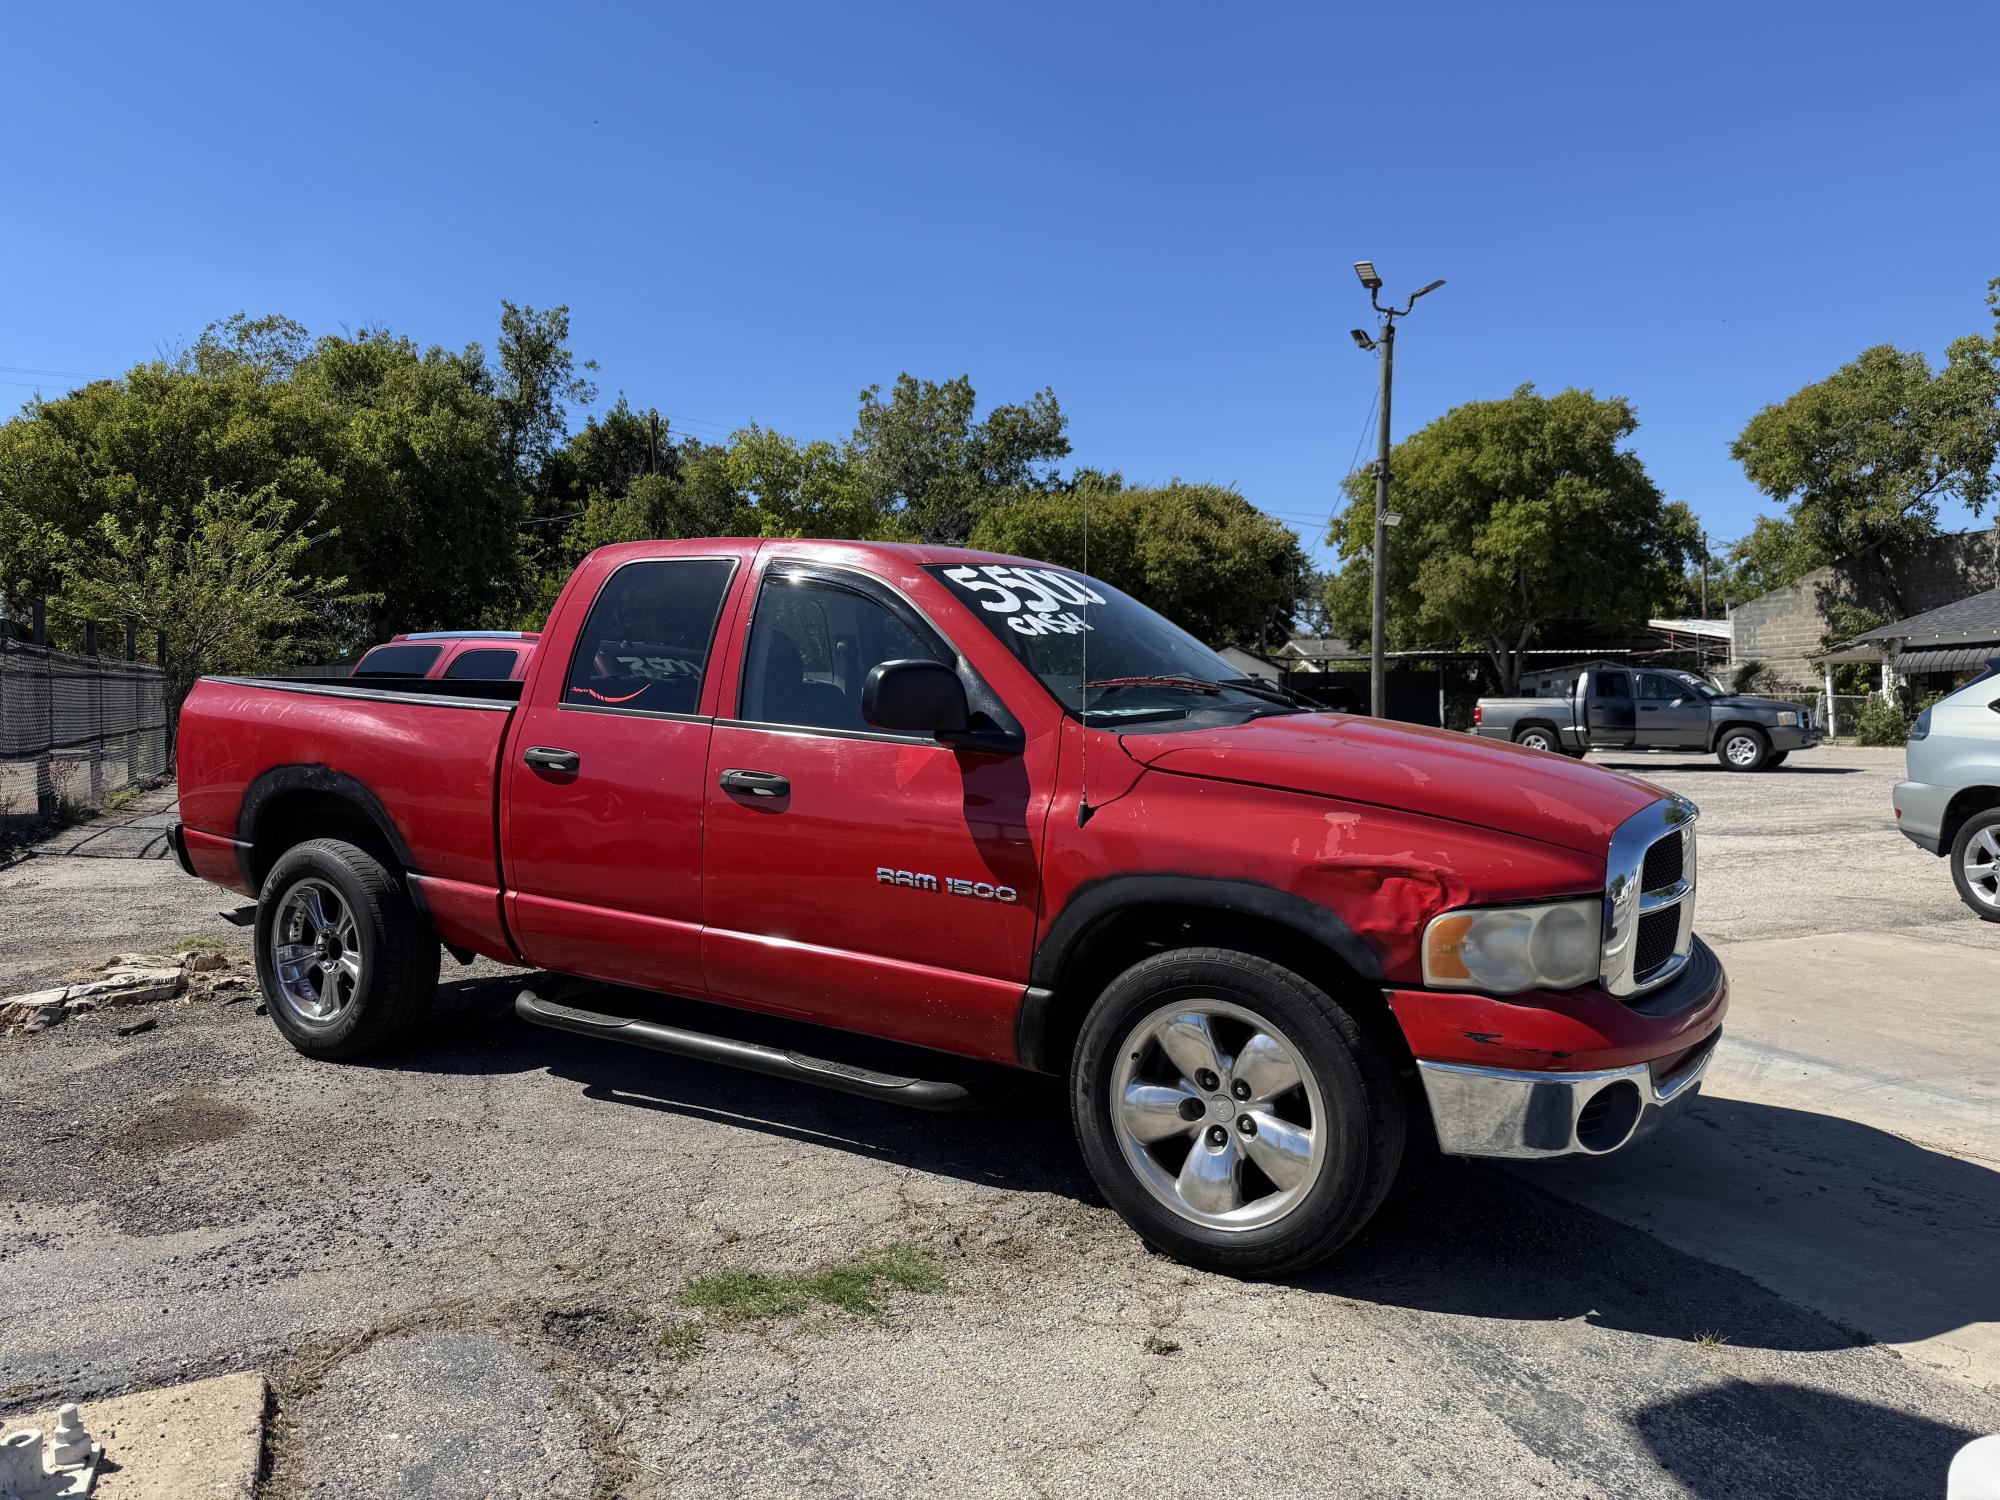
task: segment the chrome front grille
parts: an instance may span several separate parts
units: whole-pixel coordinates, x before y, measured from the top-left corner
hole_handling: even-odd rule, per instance
[[[1641,810],[1615,831],[1608,857],[1604,904],[1602,985],[1614,995],[1634,996],[1666,982],[1684,966],[1692,947],[1696,865],[1695,806],[1684,798],[1670,797]]]

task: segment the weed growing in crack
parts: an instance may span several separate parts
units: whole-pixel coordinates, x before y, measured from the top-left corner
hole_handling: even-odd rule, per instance
[[[809,1274],[771,1274],[735,1268],[692,1278],[681,1289],[680,1301],[726,1325],[765,1322],[798,1314],[817,1303],[859,1317],[882,1317],[887,1289],[894,1288],[918,1295],[945,1291],[946,1281],[930,1252],[910,1245],[893,1245],[848,1263],[830,1266]]]

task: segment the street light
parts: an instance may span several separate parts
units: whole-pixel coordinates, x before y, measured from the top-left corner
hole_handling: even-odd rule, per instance
[[[1395,320],[1408,314],[1418,299],[1446,284],[1442,279],[1432,281],[1411,295],[1402,309],[1384,308],[1377,297],[1383,283],[1370,260],[1355,262],[1356,275],[1370,294],[1371,306],[1383,317],[1381,336],[1372,340],[1360,329],[1350,331],[1358,346],[1367,353],[1379,347],[1382,354],[1374,540],[1372,567],[1372,619],[1370,673],[1370,712],[1374,717],[1385,715],[1386,563],[1389,529],[1402,518],[1389,511],[1391,405]]]

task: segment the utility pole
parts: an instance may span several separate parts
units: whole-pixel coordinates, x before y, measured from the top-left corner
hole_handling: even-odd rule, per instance
[[[647,472],[649,475],[658,473],[659,450],[661,430],[661,422],[657,409],[649,410],[649,446]]]
[[[1709,616],[1708,575],[1709,552],[1707,536],[1705,530],[1700,533],[1701,583],[1701,611],[1703,620]]]
[[[1370,714],[1384,718],[1386,709],[1385,656],[1388,531],[1399,519],[1389,509],[1390,494],[1391,410],[1395,318],[1407,316],[1418,299],[1446,284],[1441,278],[1414,292],[1401,310],[1380,305],[1378,294],[1383,284],[1370,261],[1355,262],[1356,274],[1371,296],[1371,304],[1383,320],[1379,336],[1372,338],[1361,329],[1351,330],[1351,336],[1364,352],[1381,351],[1381,370],[1373,550],[1370,679]]]

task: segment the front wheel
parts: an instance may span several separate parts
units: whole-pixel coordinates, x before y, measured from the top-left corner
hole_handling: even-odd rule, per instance
[[[426,1011],[436,990],[439,967],[438,941],[400,883],[375,857],[356,846],[331,838],[296,845],[277,860],[262,885],[255,928],[258,975],[272,1021],[300,1053],[331,1061],[359,1057],[392,1043]]]
[[[1717,745],[1717,758],[1726,770],[1752,772],[1766,768],[1771,761],[1772,751],[1768,740],[1761,731],[1750,727],[1738,727],[1727,731]]]
[[[1112,982],[1087,1015],[1069,1072],[1072,1115],[1086,1163],[1104,1196],[1147,1242],[1187,1264],[1229,1273],[1268,1276],[1298,1271],[1331,1255],[1364,1224],[1387,1194],[1402,1156],[1407,1123],[1403,1096],[1384,1049],[1330,995],[1273,961],[1229,949],[1167,951],[1142,960]]]
[[[1966,905],[1977,915],[1988,922],[2000,922],[2000,807],[1978,813],[1966,821],[1954,839],[1950,855],[1950,862],[1955,884]]]

